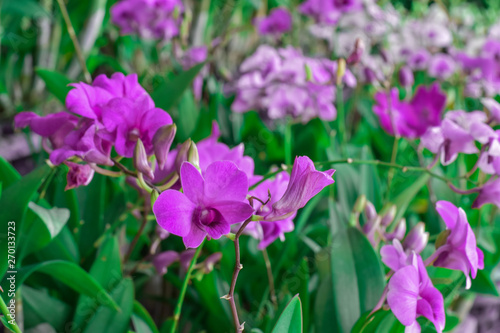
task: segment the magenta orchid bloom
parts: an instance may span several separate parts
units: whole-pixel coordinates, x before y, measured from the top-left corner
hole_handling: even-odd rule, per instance
[[[273,35],[278,36],[285,32],[290,31],[292,26],[292,17],[290,13],[284,8],[276,8],[271,10],[269,16],[266,17],[259,20],[257,26],[258,30],[261,35]]]
[[[447,268],[456,270],[460,270],[466,275],[466,289],[469,289],[471,285],[471,279],[476,277],[478,269],[484,269],[484,257],[483,252],[476,246],[476,238],[467,220],[467,216],[462,208],[458,208],[451,203],[446,201],[438,201],[436,205],[436,209],[445,222],[447,228],[450,232],[445,244],[438,248],[432,257],[436,258],[434,262],[434,266]]]
[[[172,234],[182,237],[187,248],[195,248],[199,246],[207,235],[211,238],[217,239],[230,232],[230,225],[235,223],[242,222],[252,216],[254,209],[244,201],[248,192],[248,180],[246,174],[237,167],[232,161],[219,161],[209,165],[203,177],[197,168],[188,162],[183,163],[181,170],[181,182],[184,193],[174,190],[168,190],[160,194],[153,207],[153,211],[160,226]]]
[[[406,326],[405,333],[416,333],[422,330],[416,319],[420,316],[424,316],[433,323],[438,333],[442,332],[445,326],[445,317],[444,302],[442,294],[434,287],[429,277],[421,257],[414,253],[408,258],[409,264],[397,270],[390,280],[388,285],[387,302],[395,316],[402,324]]]

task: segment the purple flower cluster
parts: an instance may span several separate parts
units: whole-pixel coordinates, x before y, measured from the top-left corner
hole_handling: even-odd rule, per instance
[[[377,104],[372,109],[379,118],[382,128],[391,135],[397,135],[412,139],[417,138],[425,134],[428,128],[440,125],[441,121],[441,114],[444,110],[446,102],[446,96],[441,90],[438,84],[434,84],[428,88],[423,86],[418,87],[415,94],[410,102],[400,101],[398,89],[393,88],[390,93],[378,92],[375,95],[375,100]]]
[[[261,19],[257,22],[257,26],[258,32],[262,35],[271,35],[278,36],[282,34],[291,30],[292,26],[292,17],[290,13],[286,9],[282,8],[276,8],[271,10],[269,15],[266,17]]]
[[[313,18],[318,23],[330,25],[336,24],[342,15],[346,13],[360,11],[363,7],[363,2],[360,0],[308,0],[301,4],[299,8],[300,12]]]
[[[423,224],[419,224],[406,237],[403,245],[396,238],[391,245],[384,245],[381,249],[382,260],[394,273],[387,287],[387,302],[392,311],[399,321],[406,326],[406,331],[420,332],[420,327],[415,318],[423,315],[434,324],[438,333],[443,331],[445,323],[445,314],[442,294],[432,285],[425,267],[430,264],[439,267],[462,271],[466,277],[466,288],[469,289],[471,285],[471,276],[475,279],[478,269],[484,269],[483,253],[476,245],[476,239],[463,210],[446,201],[439,201],[435,207],[445,222],[447,229],[439,236],[436,244],[437,250],[424,262],[419,254],[427,243],[428,235],[423,230]]]
[[[316,59],[303,56],[301,52],[291,47],[279,49],[266,45],[261,45],[254,54],[245,60],[240,67],[241,76],[235,84],[237,91],[236,97],[232,105],[232,110],[236,112],[244,112],[252,110],[262,111],[269,119],[282,119],[288,116],[306,122],[313,118],[318,117],[325,120],[334,120],[336,116],[336,110],[333,104],[335,100],[335,86],[337,71],[337,62],[326,59]],[[356,84],[356,80],[350,71],[346,71],[342,81],[348,86],[353,88]]]
[[[139,85],[136,74],[125,76],[120,73],[115,73],[109,78],[104,75],[97,76],[92,85],[81,83],[73,84],[74,89],[70,90],[66,99],[66,106],[69,112],[61,112],[42,117],[30,112],[22,112],[15,117],[15,126],[20,128],[29,126],[33,131],[44,138],[44,146],[50,154],[50,160],[53,164],[58,165],[74,157],[92,165],[98,164],[111,166],[115,164],[110,157],[112,146],[120,156],[132,158],[138,141],[142,142],[147,156],[152,155],[155,149],[162,150],[165,144],[169,147],[171,141],[163,144],[159,142],[155,143],[155,135],[160,133],[172,123],[170,115],[162,109],[156,108],[149,94]],[[68,184],[69,188],[88,184],[93,174],[92,169],[69,163],[70,171],[68,175]]]
[[[184,9],[183,4],[181,0],[121,0],[111,8],[111,16],[113,23],[119,27],[123,35],[135,34],[146,39],[169,40],[178,35]]]

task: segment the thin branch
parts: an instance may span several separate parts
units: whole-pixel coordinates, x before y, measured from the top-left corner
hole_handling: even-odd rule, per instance
[[[266,249],[263,249],[262,252],[263,254],[266,267],[269,284],[269,287],[271,300],[276,307],[277,305],[277,300],[274,283],[274,279],[272,271],[270,259],[269,257]]]

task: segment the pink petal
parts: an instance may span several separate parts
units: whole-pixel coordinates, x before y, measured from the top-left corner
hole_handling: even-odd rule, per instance
[[[183,191],[187,198],[192,202],[196,204],[203,202],[204,195],[203,191],[204,187],[204,181],[198,169],[189,162],[184,162],[181,167],[181,182]]]
[[[224,201],[222,202],[217,202],[212,204],[212,208],[217,209],[227,222],[228,224],[232,224],[244,221],[253,215],[254,209],[248,204],[244,202],[234,201]]]
[[[248,180],[246,175],[243,171],[239,170],[235,163],[228,161],[218,161],[209,165],[205,173],[205,184],[204,188],[205,200],[209,203],[224,201],[243,201],[248,193]]]
[[[191,229],[198,229],[194,226],[192,226],[192,217],[196,207],[184,194],[174,190],[168,190],[160,194],[153,207],[153,211],[157,219],[158,224],[164,229],[173,234],[183,237],[189,234]]]
[[[453,229],[455,225],[458,218],[458,208],[454,205],[451,203],[447,201],[438,201],[436,204],[436,209],[444,221],[448,229]]]

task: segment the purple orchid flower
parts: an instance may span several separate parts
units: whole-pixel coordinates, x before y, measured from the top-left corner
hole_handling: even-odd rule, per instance
[[[166,251],[156,255],[153,259],[153,264],[155,267],[158,273],[162,275],[166,274],[168,270],[168,267],[179,260],[180,256],[178,252],[174,251]]]
[[[278,201],[284,194],[290,181],[290,175],[285,171],[278,173],[274,179],[268,179],[260,184],[248,194],[265,202],[270,194],[269,202],[264,205],[258,200],[254,200],[254,207],[256,211],[255,215],[266,217],[272,210],[272,205]],[[294,213],[281,220],[272,222],[260,221],[250,224],[245,231],[261,241],[258,246],[260,250],[264,249],[277,239],[279,238],[284,242],[284,233],[294,231],[294,225],[293,220],[296,214]]]
[[[311,159],[306,156],[298,156],[295,160],[292,170],[291,177],[285,192],[281,198],[273,204],[271,212],[262,219],[269,222],[282,220],[294,214],[299,209],[305,206],[308,201],[317,194],[325,187],[335,182],[332,178],[335,170],[331,169],[323,172],[317,171]]]
[[[131,34],[136,34],[144,38],[153,39],[169,40],[179,34],[179,27],[182,21],[182,15],[184,8],[182,1],[178,0],[122,0],[114,5],[111,9],[111,16],[113,23],[117,25],[120,29],[122,34],[126,35]]]
[[[479,194],[475,200],[472,207],[475,208],[479,208],[486,204],[490,203],[495,205],[500,208],[500,178],[494,178],[482,186],[479,191]]]
[[[198,64],[206,61],[208,54],[208,48],[205,46],[200,46],[196,47],[193,47],[187,51],[181,60],[182,65],[185,70],[189,69]],[[201,100],[203,81],[204,77],[208,74],[208,67],[204,66],[200,72],[193,81],[193,92],[196,100]]]
[[[244,201],[248,192],[248,180],[246,174],[237,167],[232,161],[220,161],[210,164],[202,177],[198,169],[188,162],[184,163],[181,168],[181,182],[184,193],[174,190],[168,190],[160,194],[153,207],[153,211],[160,226],[171,233],[182,237],[187,248],[195,248],[199,246],[207,235],[211,238],[217,239],[230,232],[230,225],[235,223],[242,222],[251,217],[254,211],[252,207]]]
[[[428,71],[430,76],[443,80],[450,78],[454,73],[456,69],[456,65],[455,62],[451,56],[444,54],[435,54],[430,61]]]
[[[90,165],[86,164],[85,165],[71,162],[68,161],[64,163],[70,168],[67,174],[67,184],[65,190],[72,189],[81,186],[85,186],[89,184],[93,178],[94,172]]]
[[[421,257],[413,253],[408,259],[410,264],[398,269],[391,278],[388,284],[387,302],[395,316],[406,328],[405,332],[420,332],[421,328],[416,319],[420,316],[424,316],[433,323],[438,333],[442,332],[445,326],[445,313],[443,296],[432,284]]]
[[[490,113],[492,117],[496,122],[500,123],[500,103],[499,103],[495,100],[491,98],[483,98],[482,97],[481,102],[484,106]]]
[[[446,243],[440,246],[432,256],[428,260],[435,259],[434,266],[447,268],[456,270],[460,270],[466,275],[466,289],[469,289],[471,285],[471,277],[475,278],[477,274],[477,269],[484,269],[484,257],[483,253],[476,245],[476,238],[467,220],[467,216],[462,208],[458,208],[451,203],[446,201],[438,201],[436,205],[436,209],[444,221],[450,233],[446,240]]]
[[[429,128],[440,124],[440,118],[446,102],[446,97],[437,84],[427,87],[422,86],[418,87],[417,91],[410,103],[403,102],[399,100],[398,91],[395,87],[391,90],[390,97],[384,92],[379,92],[375,94],[375,99],[377,103],[373,108],[374,112],[379,118],[382,128],[388,133],[392,135],[400,135],[409,138],[415,138],[424,135]]]
[[[275,8],[271,10],[269,15],[258,22],[258,30],[261,35],[271,35],[278,36],[285,32],[290,31],[292,26],[292,17],[290,13],[284,8]]]
[[[49,152],[54,149],[60,148],[64,143],[65,138],[77,125],[79,118],[66,112],[58,112],[42,117],[32,112],[21,112],[15,116],[14,120],[16,128],[30,127],[33,132],[49,140],[51,145]]]

